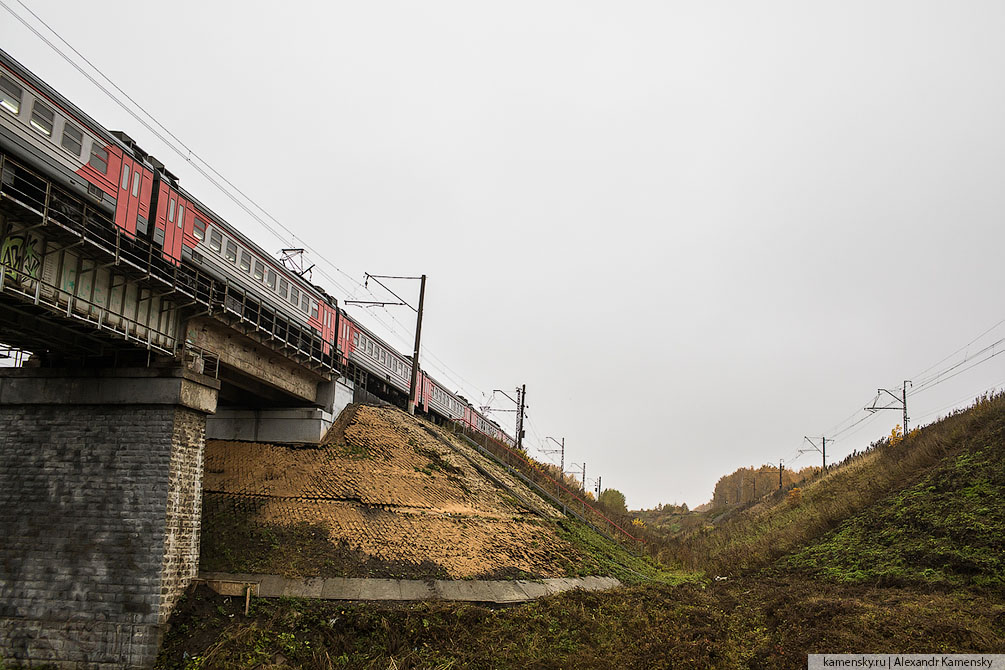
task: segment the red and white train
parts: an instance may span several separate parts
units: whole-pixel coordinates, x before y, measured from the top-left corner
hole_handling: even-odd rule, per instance
[[[101,210],[126,237],[152,243],[168,264],[192,266],[220,281],[235,286],[291,320],[314,330],[324,343],[325,354],[365,372],[369,388],[378,388],[399,400],[409,396],[411,361],[346,313],[328,293],[285,266],[180,186],[177,179],[162,163],[142,150],[127,134],[106,129],[5,52],[0,49],[0,151],[23,162],[59,186]],[[455,421],[511,445],[513,441],[504,431],[465,400],[420,370],[418,407],[432,416]]]

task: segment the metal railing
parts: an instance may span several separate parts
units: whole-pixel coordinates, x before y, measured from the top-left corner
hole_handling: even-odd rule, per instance
[[[465,423],[454,420],[449,423],[454,430],[482,447],[504,465],[514,469],[552,499],[559,501],[565,511],[571,511],[605,535],[615,538],[638,548],[645,540],[633,535],[584,499],[584,497],[549,475],[534,461],[522,453],[489,436],[474,430]]]
[[[11,265],[0,263],[0,294],[17,297],[23,303],[45,308],[61,317],[77,321],[146,349],[171,356],[175,354],[175,334],[158,330],[148,324],[110,310],[106,306],[65,291],[54,285],[29,275]]]
[[[6,154],[0,153],[0,202],[7,201],[16,204],[27,230],[42,226],[68,242],[64,247],[84,245],[120,272],[139,281],[156,284],[164,290],[163,295],[177,302],[177,308],[200,307],[207,314],[236,322],[260,335],[262,339],[301,364],[325,373],[334,372],[339,362],[333,343],[326,344],[318,331],[292,320],[230,282],[218,280],[189,265],[172,263],[165,259],[160,247],[148,240],[128,236],[113,221],[110,215],[78,196],[67,192],[42,175]],[[55,309],[60,306],[47,302],[40,293],[41,283],[32,277],[35,289],[33,294],[0,284],[0,291],[17,294],[35,304]],[[98,313],[97,319],[83,318],[106,330],[110,329],[105,318],[109,311],[100,305],[93,305]],[[180,352],[156,347],[149,341],[144,345],[173,356]],[[67,309],[65,315],[81,318],[78,311]],[[74,303],[86,303],[85,299],[73,296]],[[129,339],[130,328],[118,333]],[[13,274],[21,271],[10,268]]]

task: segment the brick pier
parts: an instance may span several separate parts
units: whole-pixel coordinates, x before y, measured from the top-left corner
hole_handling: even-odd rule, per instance
[[[197,575],[206,415],[215,411],[219,384],[212,379],[179,370],[58,370],[18,368],[0,371],[0,658],[10,666],[52,664],[59,668],[145,668],[155,660],[164,623],[186,586]]]

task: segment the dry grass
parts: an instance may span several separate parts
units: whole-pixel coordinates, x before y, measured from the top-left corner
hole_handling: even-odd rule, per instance
[[[980,433],[988,424],[1005,421],[1005,396],[980,398],[968,411],[960,412],[927,427],[896,445],[881,442],[873,449],[801,487],[800,501],[796,502],[780,494],[776,494],[714,526],[707,526],[669,539],[659,552],[660,558],[672,564],[717,574],[729,574],[741,569],[761,567],[832,529],[844,520],[862,511],[891,493],[908,487],[947,457],[962,450],[971,436]]]

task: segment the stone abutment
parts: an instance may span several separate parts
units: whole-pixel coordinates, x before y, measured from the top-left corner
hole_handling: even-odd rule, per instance
[[[198,569],[203,462],[206,416],[215,411],[219,384],[213,379],[179,370],[63,370],[21,368],[0,370],[0,658],[10,666],[51,664],[60,668],[145,668],[155,661],[164,622]]]

